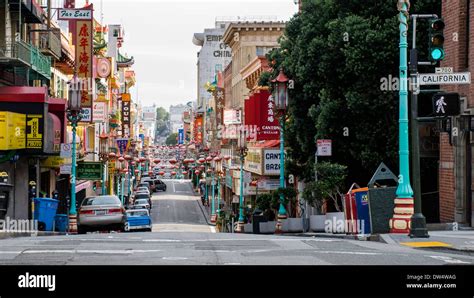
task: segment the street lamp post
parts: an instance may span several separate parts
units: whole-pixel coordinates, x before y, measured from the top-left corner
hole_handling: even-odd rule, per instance
[[[239,219],[237,228],[235,232],[243,232],[244,218],[244,178],[243,167],[246,155],[247,155],[248,149],[246,146],[246,136],[245,131],[243,127],[239,128],[238,147],[240,158],[240,188],[239,211]]]
[[[105,132],[105,127],[99,137],[99,155],[100,159],[103,163],[102,188],[102,195],[106,195],[106,183],[107,177],[106,179],[107,170],[108,150],[108,136]]]
[[[76,129],[78,122],[82,119],[81,106],[81,100],[82,82],[78,79],[76,73],[70,83],[69,96],[67,115],[68,120],[71,122],[72,130],[72,149],[71,176],[71,203],[69,215],[69,231],[73,233],[77,233],[77,220],[76,197]]]
[[[409,154],[408,115],[408,96],[407,73],[408,69],[407,64],[407,53],[408,43],[407,38],[408,32],[409,0],[398,0],[400,41],[399,43],[400,53],[400,80],[399,103],[399,169],[400,173],[398,179],[398,187],[396,191],[395,208],[393,218],[389,219],[390,233],[404,233],[408,234],[410,231],[410,219],[412,212],[407,216],[406,210],[413,210],[413,191],[410,184],[409,165]]]
[[[273,100],[274,106],[280,115],[280,182],[280,188],[285,188],[284,167],[285,160],[284,155],[284,141],[285,119],[285,112],[287,108],[288,104],[288,82],[289,80],[281,69],[279,74],[276,79],[272,80],[273,86]],[[282,221],[287,218],[287,216],[284,202],[285,199],[283,193],[280,193],[280,204],[278,213],[277,222],[275,233],[282,233]]]

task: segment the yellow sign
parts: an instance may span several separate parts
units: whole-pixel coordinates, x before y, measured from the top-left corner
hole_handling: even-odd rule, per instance
[[[27,115],[27,122],[26,122],[28,130],[27,137],[27,141],[26,148],[42,149],[42,139],[43,135],[42,134],[42,130],[40,120],[44,116],[40,115]]]
[[[15,113],[3,111],[0,114],[0,150],[5,150],[24,149],[26,145],[25,131],[26,127],[26,115],[22,114]]]
[[[56,156],[51,156],[53,157],[49,157],[41,162],[41,167],[46,168],[58,168],[63,165],[66,164],[70,164],[71,162],[71,158],[64,158]]]
[[[121,93],[122,99],[122,101],[125,102],[130,102],[131,100],[131,95],[128,93],[123,93],[122,95]]]

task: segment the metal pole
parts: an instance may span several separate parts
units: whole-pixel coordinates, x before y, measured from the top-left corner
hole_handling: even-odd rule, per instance
[[[121,175],[121,196],[122,206],[124,203],[124,185],[125,177]]]
[[[70,215],[74,215],[73,216],[77,215],[76,204],[76,128],[77,124],[76,119],[72,119],[71,123],[72,127],[72,154],[71,159],[72,157],[71,170],[71,198]]]
[[[280,134],[280,188],[285,188],[284,169],[284,161],[285,163],[284,154],[284,136],[285,122],[285,118],[284,113],[280,118],[280,125],[281,129]],[[281,233],[282,231],[282,220],[287,218],[286,210],[284,204],[284,198],[285,200],[283,193],[280,193],[280,204],[278,214],[278,220],[275,233]]]
[[[214,173],[213,171],[211,180],[212,188],[212,202],[211,217],[215,216],[215,184],[214,177]]]
[[[220,205],[221,193],[220,180],[220,176],[218,175],[217,184],[218,194],[217,209],[217,213],[219,217],[220,211]]]
[[[244,202],[243,197],[244,189],[243,185],[244,181],[243,169],[244,159],[243,151],[240,158],[241,163],[240,166],[240,191],[239,210],[239,224],[243,225],[244,223],[244,217],[243,210],[244,210],[243,206]]]
[[[411,130],[412,152],[412,172],[414,192],[414,213],[411,219],[411,227],[409,236],[413,238],[429,238],[428,231],[426,227],[426,219],[422,213],[421,181],[420,168],[420,149],[419,136],[418,113],[418,92],[411,91]],[[410,57],[410,71],[412,84],[416,83],[418,72],[418,53],[416,47],[416,25],[417,20],[416,16],[412,16],[413,25],[413,42]]]
[[[398,0],[399,20],[400,20],[399,29],[399,33],[400,39],[399,43],[400,53],[399,52],[400,60],[399,70],[400,74],[399,107],[399,173],[398,185],[396,193],[397,196],[396,201],[395,213],[390,221],[391,233],[409,233],[410,220],[406,218],[406,211],[398,211],[409,209],[413,206],[413,191],[410,184],[409,165],[409,159],[408,110],[407,61],[407,52],[408,44],[407,40],[408,30],[408,18],[409,0]]]
[[[104,161],[103,172],[102,190],[102,195],[106,195],[106,183],[107,161]]]

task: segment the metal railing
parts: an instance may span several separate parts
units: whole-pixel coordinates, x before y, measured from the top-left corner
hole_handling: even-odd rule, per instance
[[[41,53],[39,49],[32,45],[21,40],[17,40],[10,44],[5,46],[0,49],[0,58],[4,58],[9,59],[16,60],[35,71],[49,80],[51,76],[51,59]]]
[[[43,51],[43,53],[46,49],[46,54],[52,54],[56,59],[60,59],[61,57],[61,42],[60,37],[59,37],[55,34],[52,32],[45,31],[47,32],[39,32],[37,46],[38,44],[39,49]]]

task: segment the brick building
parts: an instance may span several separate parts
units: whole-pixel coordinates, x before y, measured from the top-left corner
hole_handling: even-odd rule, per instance
[[[449,92],[458,92],[461,97],[461,115],[451,119],[452,123],[451,127],[459,129],[457,133],[440,132],[439,192],[439,213],[441,222],[455,222],[473,225],[472,201],[473,179],[472,169],[473,155],[472,151],[474,123],[471,119],[474,114],[474,85],[444,85],[442,89]],[[474,53],[473,49],[474,43],[474,1],[466,0],[442,0],[442,13],[446,26],[444,33],[446,57],[440,65],[444,67],[453,67],[455,72],[474,72]]]

